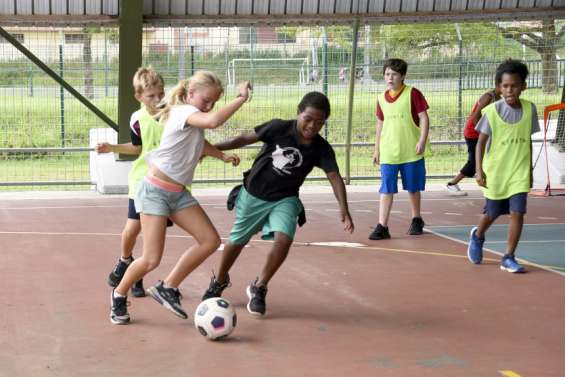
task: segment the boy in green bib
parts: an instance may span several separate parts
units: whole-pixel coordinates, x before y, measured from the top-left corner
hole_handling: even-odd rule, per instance
[[[133,85],[136,99],[142,104],[142,108],[133,113],[130,119],[130,128],[131,142],[124,144],[99,143],[96,147],[97,153],[107,153],[112,152],[139,156],[132,164],[128,177],[128,193],[129,201],[127,222],[122,232],[121,245],[121,255],[109,276],[107,281],[110,286],[115,287],[119,284],[126,270],[133,260],[132,252],[141,229],[139,213],[135,210],[134,201],[138,184],[148,172],[148,166],[145,160],[145,155],[150,151],[158,147],[163,131],[163,125],[152,117],[157,111],[157,106],[164,95],[164,80],[154,69],[141,67],[137,71],[133,78]],[[130,289],[135,297],[142,297],[146,294],[141,279]]]
[[[522,91],[526,89],[527,66],[519,61],[509,59],[498,66],[495,75],[495,83],[501,94],[502,99],[484,108],[476,129],[479,134],[476,152],[476,181],[482,187],[486,202],[483,215],[479,221],[479,225],[471,230],[467,254],[470,261],[476,264],[481,264],[486,231],[500,215],[510,214],[510,222],[508,228],[507,249],[501,260],[500,269],[515,273],[525,272],[524,267],[515,260],[515,251],[522,231],[524,215],[526,212],[527,196],[532,184],[532,153],[531,134],[540,131],[535,104],[520,98]]]
[[[384,63],[383,72],[387,90],[378,97],[376,134],[373,161],[375,165],[380,164],[381,176],[379,215],[379,222],[368,238],[372,240],[378,240],[390,238],[388,224],[394,196],[398,191],[397,182],[399,171],[401,176],[403,189],[409,192],[412,220],[408,231],[409,235],[419,235],[423,233],[424,222],[420,213],[420,192],[425,189],[425,168],[424,155],[429,149],[427,140],[429,130],[428,103],[420,91],[404,84],[407,71],[407,63],[400,59],[389,59]]]

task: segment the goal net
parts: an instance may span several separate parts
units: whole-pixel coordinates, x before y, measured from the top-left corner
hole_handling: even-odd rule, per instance
[[[533,170],[533,186],[531,194],[541,196],[565,195],[565,153],[560,153],[559,148],[555,142],[565,137],[558,132],[558,120],[560,112],[565,110],[565,103],[558,104],[551,105],[544,107],[543,124],[543,129],[538,133],[533,136],[533,152],[532,156]]]
[[[243,80],[264,81],[274,84],[279,84],[283,83],[304,85],[308,83],[309,78],[311,75],[312,69],[309,64],[308,58],[237,58],[229,61],[227,69],[228,86],[232,86]]]

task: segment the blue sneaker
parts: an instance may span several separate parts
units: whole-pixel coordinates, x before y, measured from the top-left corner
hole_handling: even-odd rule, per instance
[[[476,232],[479,227],[475,227],[471,229],[468,247],[467,252],[467,256],[470,261],[475,264],[479,264],[482,262],[483,254],[483,246],[485,239],[481,239],[476,236]]]
[[[524,267],[517,262],[513,256],[505,255],[504,255],[501,261],[500,269],[503,270],[514,273],[523,273],[526,271]]]

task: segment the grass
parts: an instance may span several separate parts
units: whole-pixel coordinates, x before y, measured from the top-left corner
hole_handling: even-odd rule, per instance
[[[89,145],[89,130],[93,128],[106,128],[106,125],[74,98],[64,98],[64,117],[61,116],[61,102],[58,96],[34,96],[2,95],[0,99],[0,145],[5,148],[61,147],[63,132],[65,147],[84,147]],[[89,160],[87,152],[76,153],[46,153],[40,154],[0,153],[0,182],[37,181],[90,181]],[[215,131],[207,132],[207,138],[213,142],[237,135],[273,118],[291,118],[295,116],[297,104],[304,93],[311,90],[321,90],[319,86],[298,87],[272,86],[256,87],[252,101],[230,119],[228,124]],[[429,112],[431,123],[430,140],[461,140],[457,91],[428,91],[424,93],[430,106]],[[374,143],[375,107],[378,87],[372,86],[356,86],[354,102],[351,139],[353,143]],[[347,86],[330,86],[328,95],[332,104],[332,114],[326,127],[320,132],[332,143],[346,143],[348,105]],[[435,146],[433,155],[427,159],[427,170],[429,175],[451,175],[458,171],[466,158],[465,147],[447,146]],[[242,172],[250,167],[257,150],[245,150],[240,152],[243,158],[241,166],[235,169],[218,161],[205,160],[197,171],[196,179],[236,179],[241,177]],[[353,147],[351,158],[351,176],[376,176],[378,171],[371,165],[372,147]],[[525,91],[524,98],[532,100],[537,106],[541,117],[543,106],[561,101],[558,95],[544,95],[539,88]],[[465,90],[461,98],[463,121],[467,118],[469,110],[484,90]],[[113,119],[117,119],[117,99],[110,97],[93,100],[94,104]],[[345,173],[345,157],[343,148],[335,148],[343,176]],[[234,97],[228,88],[225,98],[218,105]],[[313,172],[314,176],[320,176],[322,172]]]

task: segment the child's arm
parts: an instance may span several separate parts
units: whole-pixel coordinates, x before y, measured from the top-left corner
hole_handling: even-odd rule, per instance
[[[480,133],[476,147],[476,172],[475,176],[477,183],[479,186],[487,188],[486,183],[487,179],[482,168],[482,163],[485,151],[486,146],[489,136],[488,134]]]
[[[214,129],[220,126],[228,120],[249,98],[251,88],[251,84],[247,81],[239,84],[239,93],[237,97],[223,106],[217,112],[197,112],[188,117],[186,121],[186,125],[197,128]]]
[[[429,131],[429,118],[426,110],[422,112],[418,113],[418,115],[420,122],[420,138],[416,146],[416,154],[423,154],[425,150],[426,142],[428,137]]]
[[[328,179],[332,187],[335,196],[337,200],[340,207],[341,222],[344,223],[344,230],[352,234],[354,230],[354,224],[351,218],[348,207],[345,185],[344,186],[343,180],[339,173],[334,171],[332,172],[326,173]]]
[[[205,140],[204,144],[204,148],[202,154],[204,156],[209,156],[214,157],[223,161],[226,163],[232,163],[233,166],[238,166],[240,162],[239,156],[232,154],[225,154]]]
[[[214,146],[221,151],[226,150],[231,150],[240,148],[254,143],[258,141],[258,137],[255,132],[248,132],[227,140],[221,142],[214,145]]]
[[[481,110],[485,107],[490,104],[492,100],[492,96],[490,92],[486,93],[485,93],[480,97],[474,112],[472,113],[470,117],[473,123],[473,124],[477,124],[481,117]]]
[[[383,125],[383,121],[379,119],[377,119],[376,131],[375,136],[375,143],[373,157],[373,164],[378,165],[380,162],[380,139]]]
[[[141,154],[142,149],[142,145],[134,145],[130,142],[131,143],[119,144],[112,144],[105,142],[96,144],[95,151],[98,153],[108,153],[112,152],[122,154],[133,155],[137,155]]]

